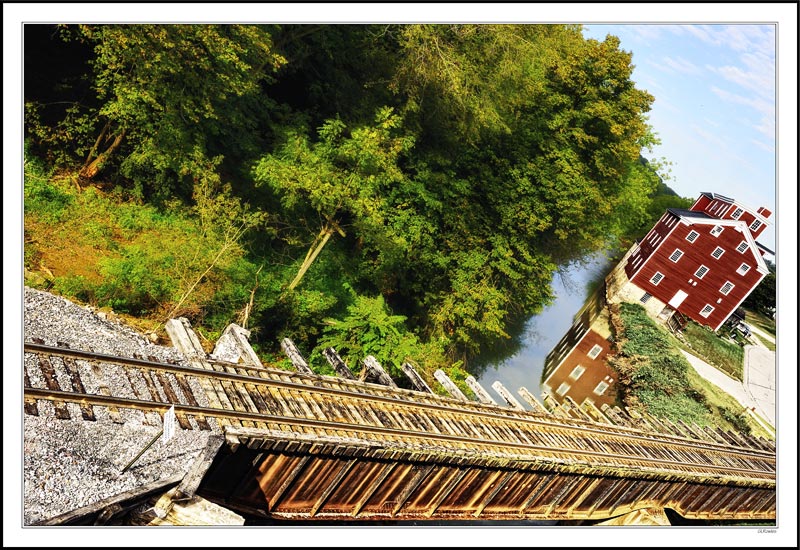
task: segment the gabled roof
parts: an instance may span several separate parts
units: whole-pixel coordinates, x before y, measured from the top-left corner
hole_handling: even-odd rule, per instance
[[[678,209],[668,209],[671,211],[676,211],[686,213],[683,215],[679,215],[681,223],[688,225],[700,224],[701,225],[718,225],[724,227],[732,227],[738,229],[748,243],[749,248],[755,259],[757,264],[757,270],[766,275],[769,271],[761,254],[758,250],[760,247],[753,237],[748,225],[744,222],[738,220],[713,218],[704,213]]]
[[[701,192],[701,195],[705,196],[713,200],[720,200],[731,203],[735,202],[736,201],[732,198],[727,197],[722,195],[711,192]]]
[[[775,256],[775,252],[765,246],[757,241],[756,240],[756,245],[761,249],[770,254],[773,256]]]
[[[707,218],[713,220],[717,219],[701,211],[696,211],[685,209],[672,208],[668,208],[668,211],[674,215],[682,218],[686,217],[703,218]]]

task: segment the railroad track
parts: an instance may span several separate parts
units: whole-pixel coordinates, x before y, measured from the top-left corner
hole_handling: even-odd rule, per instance
[[[776,462],[774,446],[755,439],[736,445],[711,436],[694,438],[548,415],[519,409],[448,398],[427,393],[326,376],[312,375],[205,359],[192,361],[193,366],[165,363],[145,358],[124,358],[28,341],[25,345],[24,409],[27,415],[40,415],[43,402],[49,402],[56,418],[93,422],[104,416],[115,422],[124,422],[135,416],[151,424],[161,420],[155,417],[174,405],[178,424],[185,430],[221,430],[225,427],[258,429],[326,438],[353,438],[364,441],[391,442],[401,445],[433,447],[454,453],[490,454],[519,460],[544,461],[594,472],[632,472],[638,475],[679,476],[683,478],[727,480],[761,486],[775,486]]]

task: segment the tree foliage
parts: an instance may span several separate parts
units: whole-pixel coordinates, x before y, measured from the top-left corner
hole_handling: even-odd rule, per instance
[[[645,117],[654,98],[631,81],[632,58],[612,35],[603,41],[585,40],[577,25],[392,24],[388,25],[80,25],[55,27],[61,34],[32,33],[30,49],[63,39],[69,53],[65,69],[53,74],[32,68],[26,91],[26,135],[32,151],[55,167],[109,189],[117,188],[163,214],[162,243],[142,225],[139,234],[115,243],[112,229],[102,239],[111,243],[94,297],[144,313],[188,313],[220,323],[247,315],[255,335],[274,347],[279,335],[343,345],[355,355],[368,352],[396,367],[401,355],[425,354],[439,368],[465,364],[490,344],[509,337],[509,327],[552,301],[550,281],[558,266],[606,246],[647,222],[662,165],[640,160],[657,140]],[[26,185],[26,216],[47,223],[45,197],[59,199],[49,212],[61,214],[70,202],[33,178]],[[33,52],[28,63],[45,60]]]

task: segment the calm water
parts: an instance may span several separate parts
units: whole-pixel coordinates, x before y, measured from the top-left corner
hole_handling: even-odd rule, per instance
[[[510,342],[505,351],[507,357],[484,360],[470,370],[481,374],[475,376],[478,381],[500,405],[504,402],[491,387],[494,382],[498,381],[524,404],[516,391],[521,387],[525,387],[535,395],[541,398],[541,377],[546,356],[564,335],[573,323],[573,317],[580,309],[594,288],[594,284],[605,276],[614,263],[601,252],[587,258],[584,262],[570,265],[563,274],[556,274],[552,283],[553,290],[556,296],[555,302],[539,314],[531,317],[520,327],[514,341]],[[503,350],[499,350],[498,354],[503,355]]]

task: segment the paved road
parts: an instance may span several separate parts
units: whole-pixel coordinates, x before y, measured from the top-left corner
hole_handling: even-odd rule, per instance
[[[683,350],[682,352],[692,366],[702,377],[715,385],[739,401],[742,406],[756,412],[773,427],[775,426],[775,399],[776,395],[775,386],[775,372],[776,368],[775,353],[762,345],[746,345],[744,352],[744,383],[738,381],[693,355]]]

